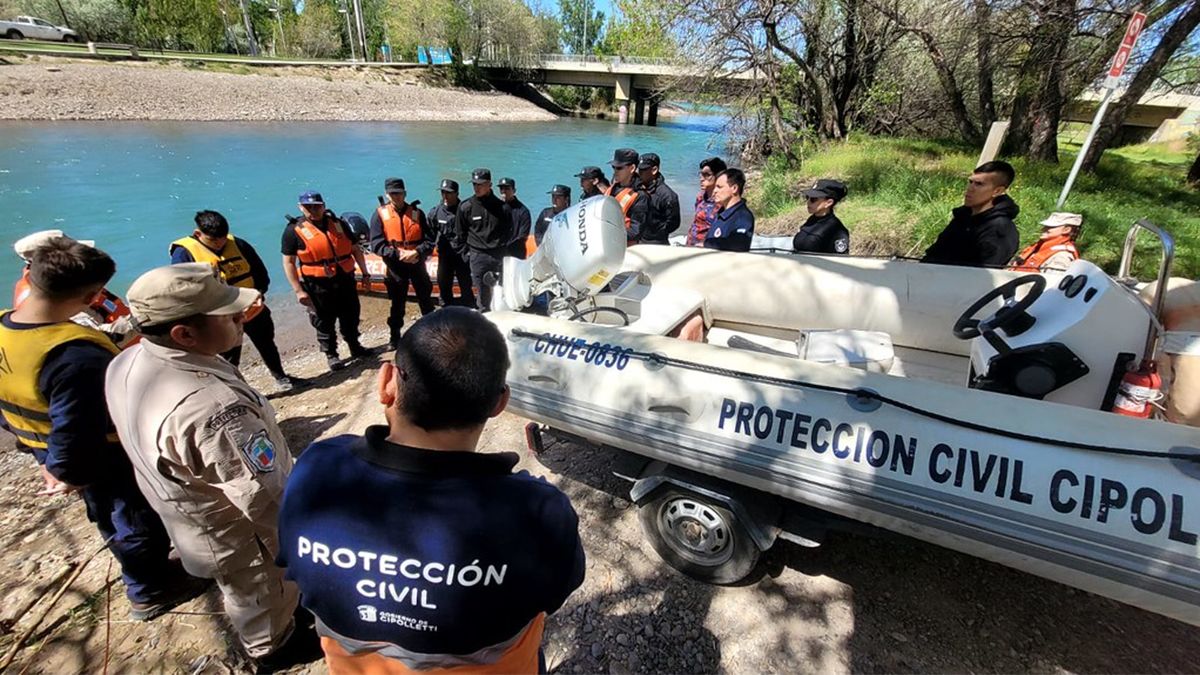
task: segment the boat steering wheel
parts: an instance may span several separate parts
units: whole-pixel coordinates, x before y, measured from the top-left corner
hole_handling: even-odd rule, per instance
[[[1026,311],[1043,292],[1046,286],[1046,278],[1039,274],[1028,274],[1012,280],[988,292],[965,310],[954,324],[953,333],[959,339],[968,340],[983,336],[991,343],[997,329],[1023,325],[1027,328],[1032,323],[1032,319]],[[1002,297],[1006,303],[985,319],[976,319],[975,315],[994,300]],[[1016,301],[1016,293],[1019,288],[1027,285],[1031,287],[1022,299]]]

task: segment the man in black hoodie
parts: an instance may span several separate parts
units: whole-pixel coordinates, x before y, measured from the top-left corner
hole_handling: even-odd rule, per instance
[[[455,226],[459,240],[465,242],[469,250],[468,257],[472,281],[476,294],[479,310],[487,312],[490,308],[493,286],[501,273],[502,261],[512,240],[513,227],[511,217],[505,209],[505,204],[492,190],[491,171],[485,167],[473,170],[472,179],[474,195],[461,203],[456,213]]]
[[[992,161],[977,167],[969,177],[962,206],[952,210],[952,221],[939,235],[936,241],[926,251],[921,262],[968,266],[1004,266],[1015,254],[1019,245],[1019,236],[1014,221],[1019,212],[1019,207],[1006,193],[1016,175],[1012,165],[1002,161]]]

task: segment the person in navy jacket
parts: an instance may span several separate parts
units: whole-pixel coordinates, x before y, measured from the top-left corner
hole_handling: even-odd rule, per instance
[[[585,563],[576,514],[565,494],[544,480],[514,469],[518,454],[475,451],[486,421],[504,411],[510,394],[504,380],[509,363],[504,339],[496,326],[469,308],[449,307],[420,319],[401,338],[394,363],[382,365],[377,388],[388,424],[369,427],[364,436],[345,435],[312,444],[297,462],[284,496],[279,523],[281,550],[278,561],[300,588],[303,606],[315,614],[330,673],[391,672],[445,668],[480,673],[534,673],[541,667],[540,647],[546,615],[557,611],[584,579]]]
[[[719,209],[704,241],[703,247],[727,251],[748,252],[750,248],[754,232],[755,218],[744,200],[745,176],[741,169],[729,168],[718,174],[713,191],[714,201],[719,205]]]

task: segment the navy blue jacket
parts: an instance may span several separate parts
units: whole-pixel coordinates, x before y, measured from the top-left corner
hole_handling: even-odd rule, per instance
[[[585,560],[578,532],[578,519],[567,497],[554,486],[525,472],[512,473],[517,454],[432,451],[396,445],[386,441],[387,427],[372,426],[364,437],[345,435],[312,444],[296,463],[285,493],[279,517],[280,563],[300,588],[303,605],[317,616],[320,632],[336,639],[394,645],[404,652],[426,655],[468,654],[512,639],[541,613],[554,613],[584,578]]]
[[[749,251],[754,232],[755,220],[754,215],[746,205],[746,201],[742,200],[732,207],[723,209],[719,211],[710,228],[704,242],[704,247],[728,251],[737,251],[744,252]]]

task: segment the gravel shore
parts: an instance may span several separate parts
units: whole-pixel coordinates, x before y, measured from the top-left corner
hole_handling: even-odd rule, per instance
[[[23,120],[325,121],[546,121],[555,117],[528,102],[508,95],[433,87],[420,81],[420,71],[398,71],[276,67],[264,68],[219,64],[198,67],[179,64],[82,62],[65,59],[0,57],[0,119]]]

